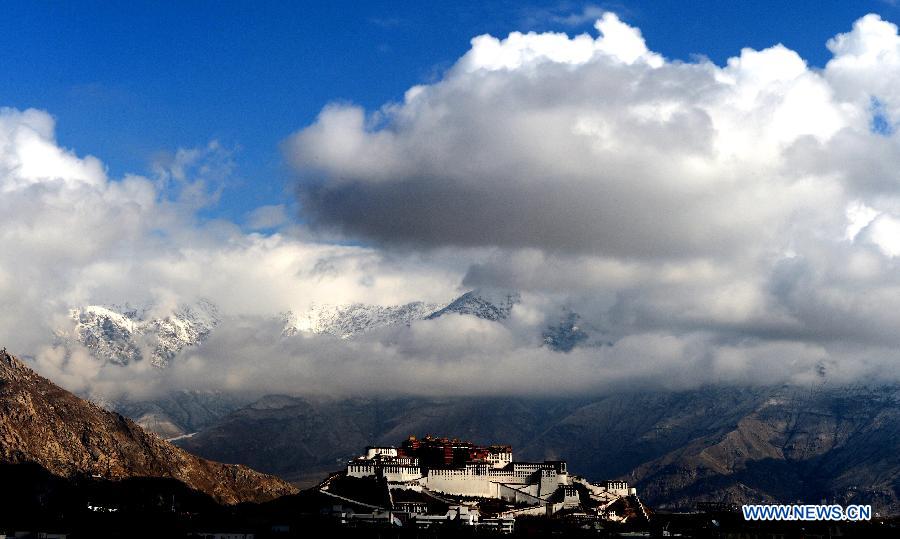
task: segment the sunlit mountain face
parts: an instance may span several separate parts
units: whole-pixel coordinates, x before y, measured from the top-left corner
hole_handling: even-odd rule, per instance
[[[117,414],[106,411],[63,390],[35,373],[4,350],[0,354],[0,441],[0,457],[6,465],[34,464],[63,479],[86,477],[109,480],[149,477],[174,479],[225,504],[233,504],[248,501],[263,501],[294,492],[293,488],[282,480],[239,467],[205,461],[183,451],[142,430],[131,421]],[[23,410],[29,414],[28,421],[21,417]]]

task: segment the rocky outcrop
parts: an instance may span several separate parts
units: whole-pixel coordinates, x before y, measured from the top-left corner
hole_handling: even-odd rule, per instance
[[[145,431],[132,421],[118,414],[109,412],[62,389],[34,372],[4,350],[0,351],[0,462],[14,464],[31,462],[38,464],[50,472],[61,477],[95,476],[114,480],[135,477],[173,478],[194,489],[208,494],[220,503],[260,502],[297,491],[294,487],[275,477],[259,473],[244,466],[223,464],[196,457]]]

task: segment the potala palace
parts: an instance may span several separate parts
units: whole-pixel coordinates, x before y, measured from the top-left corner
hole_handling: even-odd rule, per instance
[[[411,436],[398,447],[367,447],[365,453],[348,462],[345,472],[334,474],[319,486],[320,492],[335,499],[335,509],[345,523],[364,521],[423,527],[451,522],[461,525],[488,526],[511,532],[518,517],[551,517],[583,520],[586,524],[650,519],[634,488],[623,481],[609,481],[599,486],[568,472],[565,461],[518,462],[513,459],[512,447],[505,445],[482,446],[456,439],[427,436],[421,439]]]

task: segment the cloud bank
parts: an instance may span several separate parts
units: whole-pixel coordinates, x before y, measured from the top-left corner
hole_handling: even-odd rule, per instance
[[[296,393],[403,393],[482,394],[604,391],[614,387],[689,387],[707,383],[815,383],[896,382],[900,355],[900,141],[895,128],[900,117],[900,39],[896,25],[869,14],[826,44],[834,57],[822,68],[812,68],[795,52],[779,44],[761,51],[744,49],[722,66],[703,60],[676,63],[647,48],[640,31],[608,12],[601,15],[592,34],[514,33],[503,39],[482,35],[438,82],[409,88],[403,100],[370,112],[349,104],[332,104],[283,144],[285,156],[296,170],[304,226],[291,224],[283,206],[262,207],[247,216],[248,233],[232,223],[200,220],[197,210],[215,201],[216,184],[198,163],[223,160],[218,145],[180,152],[154,175],[109,179],[100,160],[74,154],[55,143],[52,117],[41,111],[0,112],[0,206],[6,223],[0,231],[0,300],[11,307],[0,313],[0,335],[10,347],[34,353],[42,371],[81,390],[139,393],[174,387]],[[147,298],[163,306],[201,296],[212,299],[228,316],[204,346],[187,351],[167,370],[100,366],[82,354],[46,346],[46,337],[72,305]],[[373,332],[349,341],[309,335],[283,340],[274,313],[318,303],[400,304],[416,300],[445,302],[461,291],[477,287],[521,290],[523,301],[504,324],[456,315]],[[559,319],[564,308],[578,313],[592,341],[565,354],[541,346],[540,331]]]
[[[900,147],[894,130],[900,115],[900,41],[896,25],[870,14],[826,43],[833,56],[823,69],[812,68],[795,52],[779,44],[763,50],[744,49],[722,67],[705,60],[675,63],[648,49],[639,30],[607,12],[595,23],[596,34],[512,33],[503,40],[486,35],[473,38],[471,49],[436,83],[409,88],[403,101],[370,113],[347,103],[331,105],[286,143],[286,153],[298,171],[300,201],[317,226],[396,248],[478,247],[494,249],[494,254],[472,264],[463,282],[471,286],[506,286],[541,293],[575,307],[615,342],[649,332],[705,343],[684,361],[699,378],[704,359],[727,353],[731,367],[748,372],[768,354],[782,358],[819,356],[808,364],[870,376],[891,373],[898,358],[889,348],[899,344],[897,257],[900,253]]]

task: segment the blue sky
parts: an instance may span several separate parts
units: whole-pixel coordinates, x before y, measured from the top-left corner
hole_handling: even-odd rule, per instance
[[[290,203],[289,175],[278,146],[292,132],[310,124],[324,105],[333,101],[352,102],[371,109],[398,98],[412,85],[433,80],[469,48],[469,38],[485,32],[502,37],[514,30],[591,32],[591,10],[610,9],[642,30],[649,47],[671,58],[686,59],[701,53],[720,63],[746,46],[762,48],[781,41],[813,64],[822,65],[829,58],[824,42],[867,12],[880,13],[887,21],[899,19],[893,2],[796,1],[792,2],[644,1],[606,3],[440,2],[130,2],[113,5],[103,2],[34,2],[5,3],[0,25],[0,106],[46,109],[56,117],[60,144],[102,158],[114,178],[128,172],[146,172],[154,158],[182,147],[199,147],[214,139],[235,152],[236,173],[211,215],[239,221],[246,212],[263,204]]]

